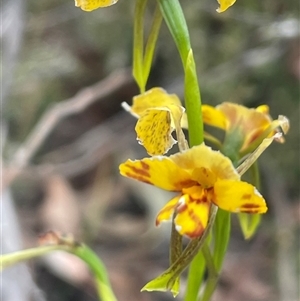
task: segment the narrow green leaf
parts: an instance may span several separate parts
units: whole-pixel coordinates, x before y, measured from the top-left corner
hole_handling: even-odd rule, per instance
[[[168,270],[167,271],[157,277],[146,284],[141,290],[142,291],[164,291],[162,292],[171,291],[171,292],[175,298],[178,295],[179,291],[179,287],[177,279],[177,277],[174,278],[173,275],[172,271]]]
[[[204,244],[212,226],[214,223],[215,218],[218,208],[214,205],[212,205],[208,224],[205,231],[201,237],[191,240],[188,245],[177,259],[166,271],[156,278],[145,285],[142,290],[153,291],[157,290],[160,291],[166,291],[170,290],[175,296],[178,293],[177,280],[178,277],[183,271],[189,265],[193,259],[197,254]]]
[[[187,57],[191,47],[190,44],[190,39],[188,29],[186,22],[185,17],[181,8],[179,0],[157,0],[160,6],[161,11],[165,21],[169,29],[171,34],[178,49],[182,60],[183,66],[185,66]]]
[[[201,109],[201,100],[199,87],[195,64],[192,50],[190,50],[186,61],[185,70],[185,104],[187,112],[188,123],[189,133],[189,141],[191,146],[198,145],[202,143],[204,139],[203,134],[203,123]]]
[[[137,0],[134,15],[134,30],[133,39],[134,37],[133,46],[133,75],[140,89],[141,93],[145,92],[145,82],[143,72],[143,65],[144,57],[143,59],[144,39],[144,16],[147,0]]]
[[[197,75],[193,54],[191,49],[190,40],[188,29],[182,9],[178,0],[157,0],[160,6],[162,14],[167,25],[174,40],[180,54],[185,74],[185,104],[187,112],[189,133],[189,140],[190,146],[198,145],[203,142],[203,123],[201,111],[201,95]]]
[[[143,65],[143,71],[144,89],[145,89],[148,79],[153,59],[154,53],[155,48],[162,21],[162,14],[157,4],[155,11],[153,20],[148,39],[146,45],[145,49],[145,53]]]

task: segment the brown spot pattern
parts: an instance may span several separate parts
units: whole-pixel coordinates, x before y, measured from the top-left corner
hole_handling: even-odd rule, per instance
[[[257,204],[250,203],[246,203],[241,206],[241,211],[245,213],[256,213],[260,212],[260,206]]]
[[[146,163],[142,161],[141,162],[142,168],[145,170],[149,170],[150,168],[150,166]]]
[[[195,238],[198,237],[203,233],[204,229],[204,228],[200,220],[197,215],[196,216],[192,210],[189,210],[188,212],[190,219],[194,222],[195,226],[195,227],[194,231],[192,231],[185,234],[191,238]]]
[[[126,167],[130,169],[135,173],[142,176],[150,178],[150,174],[149,174],[148,170],[145,170],[142,165],[142,168],[135,167],[137,166],[126,165]]]
[[[180,189],[184,188],[188,188],[194,186],[196,186],[198,183],[196,181],[189,179],[175,183],[175,187],[179,187]]]
[[[244,194],[241,198],[244,200],[248,200],[252,198],[252,194]],[[251,204],[247,204],[245,205],[249,205]]]
[[[187,213],[188,213],[189,217],[193,222],[195,226],[194,231],[187,232],[184,234],[191,238],[196,238],[202,235],[204,228],[201,221],[197,215],[195,214],[193,210],[189,210],[186,204],[182,204],[177,208],[177,212],[180,213],[184,212],[184,211],[188,210]],[[198,204],[206,200],[200,199],[194,199],[190,198],[191,202],[195,202],[194,201]]]
[[[136,174],[128,172],[127,172],[124,174],[128,177],[142,182],[153,185],[153,184],[150,180]]]

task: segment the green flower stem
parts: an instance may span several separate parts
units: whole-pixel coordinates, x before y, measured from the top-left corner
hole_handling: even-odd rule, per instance
[[[214,249],[213,256],[215,265],[218,272],[221,270],[224,259],[227,249],[230,237],[231,225],[231,213],[227,211],[220,209],[218,212],[215,223],[214,234]]]
[[[179,0],[157,0],[159,4],[162,14],[180,54],[182,60],[183,66],[185,66],[187,57],[191,48],[189,34],[188,29],[184,15]]]
[[[67,251],[68,251],[69,247],[68,246],[60,245],[51,245],[49,246],[44,246],[36,248],[28,249],[12,253],[6,254],[0,256],[1,262],[0,270],[2,270],[20,262],[44,255],[52,251],[60,250]]]
[[[214,247],[213,256],[210,255],[208,247],[204,249],[203,250],[205,256],[208,269],[208,275],[209,273],[208,279],[206,283],[205,289],[202,296],[201,301],[209,301],[216,287],[218,280],[219,273],[221,270],[224,259],[227,249],[230,237],[231,219],[231,215],[229,212],[219,209],[216,218],[214,226]]]
[[[189,140],[190,146],[198,145],[203,142],[203,124],[201,110],[201,97],[195,64],[191,47],[188,29],[182,9],[178,0],[157,0],[159,4],[163,17],[168,27],[177,47],[180,54],[185,74],[185,105],[187,113],[189,132]]]
[[[81,245],[81,246],[74,249],[72,253],[80,258],[88,265],[90,269],[93,273],[94,274],[97,287],[98,294],[102,301],[117,301],[117,300],[111,288],[110,282],[104,265],[97,255],[89,248],[85,245]]]
[[[202,251],[206,259],[206,263],[208,268],[208,278],[204,293],[203,294],[202,298],[199,300],[204,301],[209,301],[214,291],[218,281],[218,273],[216,269],[215,270],[215,265],[209,249],[207,245],[208,244],[204,244]]]
[[[144,16],[147,0],[136,0],[136,5],[134,15],[134,37],[133,46],[133,75],[140,89],[141,93],[145,92],[145,82],[143,68],[143,63],[144,59],[143,57],[144,41],[143,37],[144,25]]]
[[[199,293],[199,289],[203,280],[205,270],[206,266],[206,260],[203,254],[203,252],[198,252],[196,256],[193,259],[189,268],[189,270],[187,282],[187,287],[186,289],[184,301],[190,301],[197,300]]]
[[[60,244],[56,245],[43,246],[20,251],[9,254],[2,255],[0,258],[1,266],[1,270],[17,263],[37,257],[41,256],[54,251],[65,251],[74,254],[85,262],[93,273],[95,279],[99,300],[106,301],[117,301],[111,288],[109,280],[107,275],[106,270],[103,264],[94,252],[84,244],[77,245],[69,244]]]
[[[159,32],[161,27],[162,19],[162,15],[158,5],[157,5],[154,13],[154,17],[153,20],[148,39],[146,45],[145,50],[145,54],[143,62],[143,75],[144,83],[143,87],[145,91],[145,89],[148,79],[153,59],[154,53],[155,48]]]
[[[250,168],[251,174],[253,180],[252,181],[253,185],[259,190],[260,190],[260,175],[258,166],[258,162],[256,160]]]
[[[189,136],[189,142],[191,147],[197,145],[201,144],[204,140],[203,121],[202,117],[200,88],[199,87],[195,63],[192,50],[190,50],[189,54],[186,61],[185,72],[185,104],[187,112],[188,123],[189,131],[188,130]]]

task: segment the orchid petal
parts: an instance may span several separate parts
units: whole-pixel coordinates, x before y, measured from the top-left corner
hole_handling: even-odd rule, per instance
[[[220,180],[215,183],[214,190],[214,195],[212,199],[213,203],[222,209],[232,212],[255,213],[264,213],[268,210],[264,199],[259,193],[254,186],[248,183],[240,181],[224,180]]]

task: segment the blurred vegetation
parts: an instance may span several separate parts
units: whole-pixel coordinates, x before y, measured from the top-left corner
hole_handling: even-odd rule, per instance
[[[186,0],[181,2],[190,28],[192,45],[199,75],[203,103],[216,105],[225,101],[240,103],[250,107],[266,104],[270,106],[271,115],[275,118],[280,114],[288,117],[292,125],[283,145],[274,143],[259,160],[264,170],[271,166],[271,177],[273,172],[283,180],[288,196],[282,201],[294,205],[299,199],[300,164],[299,160],[300,142],[299,128],[300,72],[300,52],[299,2],[295,0],[238,1],[227,13],[216,14],[217,0]],[[24,9],[23,38],[14,70],[4,70],[3,76],[8,72],[13,72],[12,83],[3,111],[3,120],[7,123],[8,131],[5,143],[4,156],[8,163],[11,159],[13,154],[27,137],[43,114],[53,105],[74,96],[78,91],[103,79],[114,71],[131,66],[132,50],[132,21],[134,1],[120,0],[116,6],[87,13],[75,8],[73,0],[34,1],[28,0]],[[165,25],[163,25],[159,37],[155,60],[148,87],[161,86],[170,92],[183,96],[182,68],[179,56]],[[63,137],[79,135],[83,132],[74,133],[72,127],[61,127],[43,147],[39,155],[44,155],[60,146],[71,142]],[[16,186],[17,205],[31,198],[31,189],[38,189],[32,194],[39,198],[43,194],[39,190],[40,184],[30,178],[25,184],[21,180]],[[111,103],[111,112],[119,113],[122,100],[129,102],[136,91],[132,88],[127,94],[127,98]],[[93,125],[101,124],[107,117],[100,114]],[[153,5],[150,0],[150,7],[146,22],[151,22]],[[90,174],[80,181],[90,182],[94,186],[93,178]],[[80,127],[80,117],[72,121]],[[4,4],[10,5],[8,0]],[[40,162],[35,158],[34,162]]]

